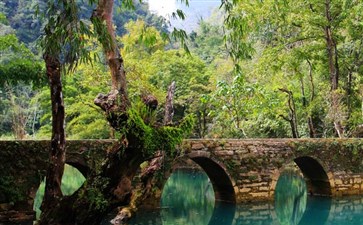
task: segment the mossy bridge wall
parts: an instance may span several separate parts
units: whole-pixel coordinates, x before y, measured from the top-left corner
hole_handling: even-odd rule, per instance
[[[273,200],[275,187],[281,172],[293,163],[299,167],[306,180],[309,193],[315,195],[335,196],[354,195],[363,195],[363,141],[359,139],[228,139],[199,139],[197,140],[185,140],[178,148],[182,156],[195,162],[203,168],[212,182],[217,200],[240,203],[251,201]],[[13,211],[25,213],[24,217],[33,216],[31,212],[36,190],[45,175],[48,159],[49,141],[0,141],[0,223],[5,214],[9,219]],[[98,169],[101,165],[106,156],[107,149],[111,147],[115,140],[69,140],[67,144],[67,159],[66,163],[75,167],[87,177],[90,172]]]

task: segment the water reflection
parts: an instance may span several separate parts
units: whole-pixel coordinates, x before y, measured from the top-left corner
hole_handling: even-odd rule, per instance
[[[164,190],[162,198],[162,208],[158,210],[140,212],[130,221],[129,225],[143,224],[164,225],[168,224],[187,225],[191,224],[202,225],[349,225],[359,225],[363,224],[363,197],[332,199],[320,197],[313,197],[307,196],[306,185],[302,177],[290,172],[284,173],[281,175],[276,187],[275,198],[276,198],[274,203],[263,202],[259,203],[246,203],[235,206],[222,203],[214,203],[213,191],[209,188],[210,184],[206,175],[198,172],[177,171],[173,174]]]
[[[199,171],[195,171],[176,170],[168,180],[164,188],[161,200],[161,206],[163,210],[161,212],[162,221],[163,225],[182,224],[200,225],[207,224],[212,216],[214,208],[214,192],[211,184],[206,174]]]
[[[322,197],[309,197],[307,202],[307,206],[305,211],[303,217],[300,222],[299,225],[319,225],[326,224],[327,221],[329,216],[332,203],[332,201],[330,198]],[[336,203],[338,204],[338,200]],[[332,214],[334,214],[333,211]]]
[[[221,202],[217,202],[215,205],[212,217],[211,218],[209,221],[208,225],[215,225],[228,224],[228,225],[233,223],[235,215],[236,207],[234,204]]]
[[[307,192],[306,183],[303,177],[302,177],[297,173],[293,170],[287,170],[282,173],[277,183],[275,193],[275,207],[278,220],[281,225],[298,225],[305,211],[307,202]]]

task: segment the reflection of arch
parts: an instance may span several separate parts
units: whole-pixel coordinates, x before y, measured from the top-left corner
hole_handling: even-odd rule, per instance
[[[330,212],[332,202],[330,198],[312,197],[308,197],[306,210],[305,211],[301,220],[299,224],[319,225],[324,224],[327,222]]]
[[[208,224],[209,225],[219,225],[221,224],[230,225],[233,223],[235,215],[236,207],[236,205],[234,204],[222,203],[216,203],[214,209],[212,216]]]
[[[327,196],[331,196],[332,194],[330,182],[328,176],[323,167],[317,160],[311,157],[310,157],[305,156],[294,159],[294,161],[298,166],[303,174],[306,181],[308,192],[308,193],[312,195]]]
[[[209,153],[196,151],[189,154],[187,156],[199,165],[205,172],[208,176],[213,186],[216,201],[222,201],[234,203],[236,202],[235,193],[232,180],[224,166],[210,158]]]

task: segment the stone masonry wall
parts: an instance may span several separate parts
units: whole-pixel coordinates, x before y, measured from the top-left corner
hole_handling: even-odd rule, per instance
[[[20,217],[24,219],[34,217],[33,206],[34,198],[37,190],[46,173],[50,141],[0,141],[0,225],[3,218]],[[106,149],[112,145],[114,140],[82,140],[78,141],[67,141],[66,147],[67,153],[67,162],[81,171],[86,176],[87,171],[94,170],[101,166],[101,162],[105,159],[106,153]]]
[[[179,146],[179,150],[187,157],[195,155],[208,158],[217,164],[210,164],[220,166],[231,180],[230,184],[235,192],[236,202],[260,201],[265,200],[273,200],[275,187],[280,174],[284,167],[300,157],[309,157],[321,165],[326,173],[327,183],[330,187],[332,196],[355,195],[363,195],[363,142],[359,139],[241,139],[211,140],[203,139],[201,140],[186,140]],[[49,141],[0,141],[0,203],[9,205],[0,205],[0,209],[4,207],[10,207],[8,202],[12,202],[11,206],[16,208],[17,202],[22,203],[26,202],[31,203],[37,187],[45,175],[48,153]],[[91,168],[97,169],[106,155],[106,149],[112,145],[115,140],[82,140],[80,141],[67,141],[67,159],[68,163],[77,167],[85,173]]]
[[[245,139],[241,140],[185,140],[181,148],[186,155],[196,151],[210,153],[210,159],[218,162],[225,167],[226,173],[230,176],[236,195],[236,201],[239,202],[273,200],[274,191],[280,173],[287,164],[294,162],[294,159],[301,157],[310,157],[315,160],[322,166],[326,173],[328,185],[330,185],[331,191],[331,195],[335,196],[352,195],[358,195],[363,194],[363,145],[361,139],[254,139],[248,140]]]

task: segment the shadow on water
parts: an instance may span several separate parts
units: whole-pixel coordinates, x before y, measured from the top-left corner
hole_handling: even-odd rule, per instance
[[[323,197],[308,197],[306,209],[300,222],[299,225],[322,225],[326,223],[328,219],[330,212],[332,202],[331,198]]]
[[[219,225],[223,224],[229,225],[233,223],[235,215],[236,209],[236,208],[235,204],[232,204],[220,202],[216,202],[212,216],[208,224],[209,225]]]

